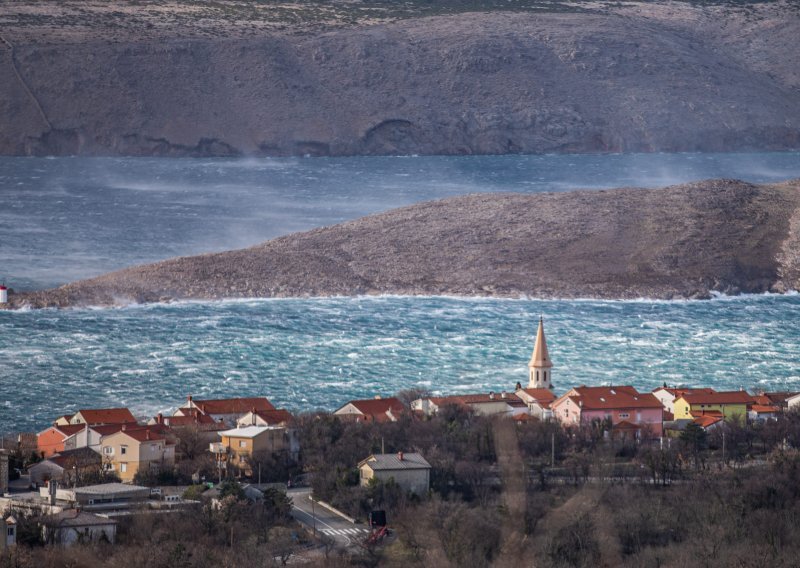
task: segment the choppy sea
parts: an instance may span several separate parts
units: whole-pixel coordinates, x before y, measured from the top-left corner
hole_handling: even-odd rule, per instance
[[[331,409],[354,397],[387,396],[401,389],[419,387],[442,393],[512,389],[516,381],[525,382],[536,322],[544,315],[557,392],[577,384],[631,384],[648,391],[664,382],[730,388],[800,389],[800,295],[765,295],[695,301],[556,301],[414,297],[252,300],[55,311],[0,312],[0,432],[42,429],[57,415],[92,406],[128,406],[141,417],[173,409],[189,394],[199,397],[262,395],[292,410]],[[418,201],[477,191],[552,191],[623,186],[656,186],[712,177],[734,177],[755,181],[776,181],[800,176],[800,153],[772,154],[678,154],[583,156],[438,157],[257,160],[0,158],[0,278],[19,290],[50,286],[123,266],[172,256],[244,246],[281,234],[327,224]]]

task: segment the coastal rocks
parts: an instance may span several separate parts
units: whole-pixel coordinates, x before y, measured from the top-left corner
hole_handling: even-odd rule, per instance
[[[513,194],[479,194],[417,204],[333,226],[278,238],[247,249],[175,259],[134,267],[50,290],[12,295],[9,307],[61,307],[87,305],[114,305],[186,299],[214,299],[252,297],[348,296],[365,294],[450,295],[562,298],[679,298],[706,299],[715,294],[779,292],[800,288],[800,271],[797,253],[800,222],[800,180],[772,185],[755,185],[733,180],[712,180],[654,190],[626,189],[525,195]]]

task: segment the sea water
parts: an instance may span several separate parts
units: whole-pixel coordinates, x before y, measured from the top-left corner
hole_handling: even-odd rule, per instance
[[[87,407],[129,406],[140,417],[173,410],[190,394],[198,398],[262,395],[291,410],[332,409],[354,397],[388,396],[403,388],[425,388],[438,393],[512,390],[517,381],[525,383],[536,322],[544,314],[557,393],[579,384],[632,384],[646,391],[666,382],[727,388],[800,389],[800,295],[769,295],[696,301],[555,301],[400,297],[257,300],[141,306],[115,308],[0,312],[0,432],[41,429],[59,415]],[[656,186],[713,177],[735,177],[752,181],[775,181],[800,176],[800,153],[573,156],[442,157],[255,160],[31,158],[0,158],[0,277],[17,289],[45,287],[139,262],[252,244],[270,237],[423,200],[471,192],[519,191],[532,192],[623,186]]]
[[[535,192],[622,187],[656,187],[702,179],[724,177],[763,183],[800,177],[800,152],[783,153],[695,154],[540,155],[534,156],[388,157],[252,159],[83,158],[0,158],[0,278],[16,290],[50,287],[124,267],[184,255],[246,247],[283,234],[328,225],[412,203],[475,192]]]
[[[513,390],[516,381],[525,384],[538,316],[543,315],[557,393],[582,384],[632,384],[646,392],[664,383],[700,385],[723,389],[800,389],[800,295],[769,295],[694,301],[552,301],[426,297],[378,297],[254,300],[138,306],[114,309],[43,310],[0,314],[2,345],[0,352],[0,431],[39,429],[61,414],[87,407],[128,406],[138,417],[173,411],[189,394],[199,398],[261,395],[293,411],[335,408],[350,399],[392,395],[401,389],[422,388],[440,394]]]

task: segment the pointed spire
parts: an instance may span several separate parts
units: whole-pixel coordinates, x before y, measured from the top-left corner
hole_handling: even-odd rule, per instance
[[[540,317],[533,354],[528,367],[535,368],[549,368],[553,366],[550,360],[543,328],[543,317]]]

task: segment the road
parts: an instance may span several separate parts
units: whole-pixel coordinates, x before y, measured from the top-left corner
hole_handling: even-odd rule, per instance
[[[338,546],[347,547],[358,544],[366,539],[370,532],[366,525],[354,524],[320,505],[312,502],[310,498],[311,491],[308,487],[288,490],[287,495],[292,498],[293,505],[292,516],[311,530],[333,539]]]

